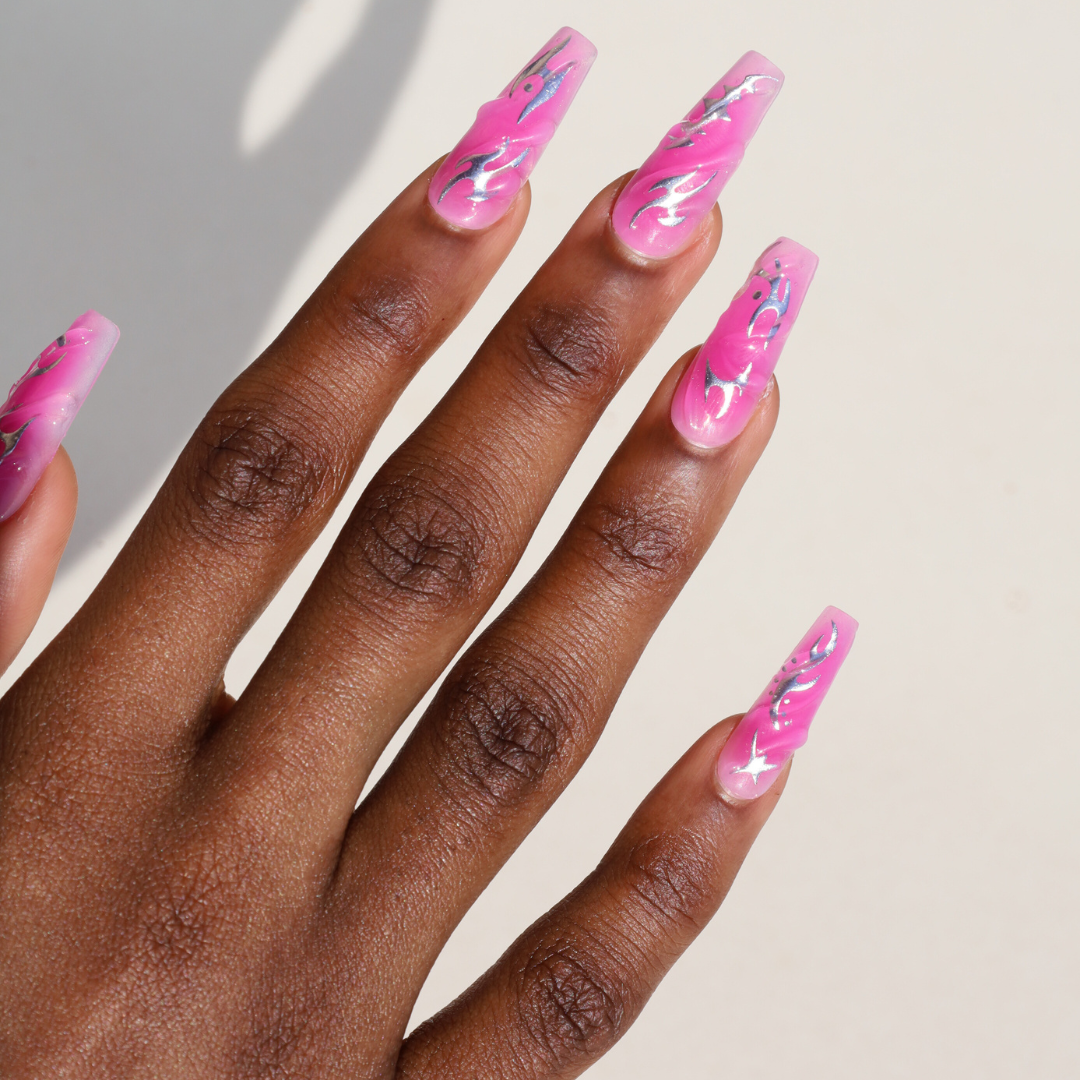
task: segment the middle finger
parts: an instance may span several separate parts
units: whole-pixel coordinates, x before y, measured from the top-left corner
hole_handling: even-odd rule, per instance
[[[290,845],[312,830],[321,835],[328,856],[344,828],[367,775],[390,736],[461,646],[508,579],[557,486],[605,407],[653,342],[713,258],[721,233],[720,212],[713,210],[684,251],[663,261],[642,259],[616,239],[610,223],[618,182],[596,198],[493,331],[446,397],[374,477],[294,617],[242,698],[216,746],[229,798],[271,805]]]

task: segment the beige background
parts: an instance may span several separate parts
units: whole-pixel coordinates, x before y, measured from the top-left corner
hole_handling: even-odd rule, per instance
[[[0,342],[11,377],[73,315],[92,304],[118,320],[126,336],[68,441],[83,480],[79,530],[27,660],[81,602],[123,540],[189,427],[223,384],[263,345],[378,208],[465,129],[473,113],[562,21],[596,41],[601,57],[534,179],[533,217],[506,269],[389,421],[360,480],[430,408],[593,191],[640,161],[665,131],[746,48],[760,49],[787,72],[787,85],[722,199],[727,233],[718,259],[600,425],[544,522],[514,583],[533,571],[669,362],[706,334],[761,247],[782,233],[815,248],[822,266],[779,369],[784,408],[775,438],[716,545],[648,650],[590,762],[459,929],[422,994],[417,1019],[454,997],[527,924],[589,870],[648,787],[708,724],[747,705],[822,606],[835,602],[861,619],[860,637],[778,807],[717,919],[672,973],[630,1035],[590,1074],[599,1077],[1076,1077],[1080,1064],[1078,706],[1080,512],[1077,508],[1077,103],[1074,48],[1080,21],[1075,3],[954,0],[717,3],[713,0],[554,0],[532,5],[476,0],[308,0],[298,16],[294,0],[62,3],[15,2],[0,15],[0,114],[5,144]],[[230,690],[240,689],[312,574],[316,551],[245,643],[230,672]],[[724,692],[713,696],[693,674],[705,668],[724,672]]]

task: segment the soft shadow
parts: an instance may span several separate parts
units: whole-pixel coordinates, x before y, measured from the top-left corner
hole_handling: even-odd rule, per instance
[[[232,2],[116,0],[100,3],[5,0],[0,13],[0,119],[4,167],[0,172],[0,349],[1,377],[13,381],[47,342],[87,307],[98,308],[121,326],[123,336],[116,354],[65,442],[80,472],[80,509],[66,562],[85,551],[159,472],[246,357],[290,269],[338,194],[367,158],[416,54],[434,0],[373,0],[352,48],[316,89],[289,128],[255,159],[243,160],[238,149],[238,116],[248,80],[298,0],[236,0]],[[436,150],[418,149],[417,171]]]

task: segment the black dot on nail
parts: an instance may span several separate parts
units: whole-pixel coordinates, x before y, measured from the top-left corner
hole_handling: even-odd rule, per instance
[[[759,290],[753,294],[753,299],[757,300],[758,299],[762,296],[762,292]]]
[[[533,88],[532,82],[524,84],[524,88],[526,92],[530,92]]]

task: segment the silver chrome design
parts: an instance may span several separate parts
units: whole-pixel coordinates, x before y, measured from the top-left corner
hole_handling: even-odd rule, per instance
[[[705,97],[702,102],[704,110],[702,116],[696,121],[682,121],[680,125],[684,137],[680,140],[672,143],[669,149],[685,147],[694,145],[694,136],[701,134],[707,126],[717,119],[730,122],[731,118],[727,111],[730,106],[741,99],[746,94],[754,94],[756,83],[763,79],[778,81],[775,77],[761,74],[753,74],[745,77],[736,87],[729,89],[724,85],[724,94],[718,98]],[[667,138],[678,140],[678,136],[669,134]]]
[[[799,662],[793,657],[790,663],[796,666],[789,670],[786,663],[776,677],[777,684],[770,694],[771,705],[770,714],[775,729],[780,730],[782,720],[785,727],[791,724],[791,719],[785,719],[781,706],[790,704],[790,694],[809,690],[818,682],[820,675],[816,676],[808,682],[799,682],[799,676],[805,674],[825,661],[834,652],[838,639],[838,628],[836,622],[832,620],[830,638],[823,648],[818,649],[823,638],[819,636],[810,649],[807,660]]]
[[[753,360],[749,363],[743,371],[732,380],[725,380],[718,378],[712,370],[708,358],[706,364],[704,390],[705,402],[707,406],[710,390],[714,387],[720,387],[724,397],[723,403],[719,412],[715,415],[714,419],[718,420],[727,414],[733,402],[736,389],[740,397],[748,384],[748,380],[753,368]]]
[[[0,462],[2,462],[14,451],[26,430],[36,417],[30,417],[20,428],[13,432],[9,433],[0,431],[0,444],[2,444],[3,451],[0,455]],[[6,417],[0,417],[1,422]]]
[[[36,377],[44,374],[52,370],[57,366],[65,359],[67,352],[65,351],[60,354],[52,363],[44,367],[40,366],[40,357],[31,368],[26,377]],[[63,339],[58,339],[58,346]]]
[[[708,186],[716,176],[716,171],[702,184],[688,191],[682,192],[675,190],[682,184],[693,179],[698,174],[696,169],[688,173],[665,178],[652,185],[648,191],[664,190],[665,194],[643,205],[630,220],[629,227],[634,228],[639,217],[648,210],[657,206],[665,211],[665,215],[657,219],[659,224],[669,227],[674,227],[686,220],[686,215],[679,216],[675,212],[684,201]]]
[[[517,120],[519,124],[535,109],[552,98],[558,91],[567,73],[576,65],[576,60],[554,71],[549,66],[551,60],[571,42],[569,36],[558,45],[535,59],[522,71],[512,83],[508,96],[512,98],[518,87],[523,85],[525,92],[532,92],[532,84],[524,81],[538,76],[543,82],[539,91],[524,107]]]
[[[789,307],[791,287],[790,279],[785,278],[782,272],[779,258],[775,258],[774,263],[777,273],[776,278],[770,278],[766,270],[762,269],[758,270],[756,276],[765,277],[770,286],[769,295],[753,312],[748,325],[747,336],[751,337],[757,321],[767,311],[774,311],[776,318],[766,337],[766,344],[775,336],[780,327],[782,319]],[[754,294],[754,300],[762,295],[760,291]],[[784,286],[783,296],[780,291],[782,282]]]
[[[454,176],[445,187],[438,198],[440,204],[452,188],[461,181],[468,180],[473,183],[473,192],[465,198],[474,202],[488,201],[493,195],[487,190],[492,179],[500,172],[517,167],[525,160],[531,148],[526,148],[518,157],[504,165],[488,170],[486,166],[504,156],[509,148],[510,141],[508,137],[497,151],[487,154],[480,154],[464,157],[458,162],[459,166],[468,163],[468,168]]]
[[[759,733],[756,729],[752,740],[751,755],[746,765],[741,767],[737,767],[732,770],[733,774],[746,774],[751,776],[756,787],[760,773],[777,769],[778,765],[768,763],[766,751],[759,754],[757,747],[757,739]]]

